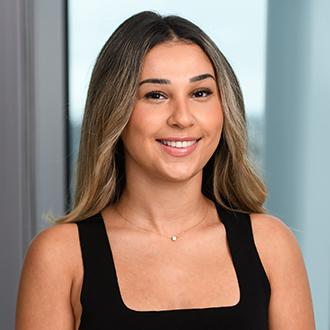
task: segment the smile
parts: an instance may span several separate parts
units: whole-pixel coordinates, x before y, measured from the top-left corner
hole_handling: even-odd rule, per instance
[[[182,141],[158,140],[155,140],[160,144],[161,150],[166,152],[168,154],[175,157],[183,157],[188,155],[192,153],[196,148],[200,139],[194,139],[196,140]]]
[[[197,142],[197,140],[187,141],[172,141],[160,140],[159,142],[165,145],[167,145],[171,147],[180,148],[184,148],[189,147]]]

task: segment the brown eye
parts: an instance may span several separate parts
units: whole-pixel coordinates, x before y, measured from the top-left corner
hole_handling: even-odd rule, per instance
[[[204,98],[212,94],[212,91],[209,89],[200,89],[202,90],[198,90],[192,93],[192,96],[196,98]]]
[[[166,98],[161,92],[157,91],[150,91],[152,92],[148,92],[145,96],[146,99],[159,100],[165,99]]]

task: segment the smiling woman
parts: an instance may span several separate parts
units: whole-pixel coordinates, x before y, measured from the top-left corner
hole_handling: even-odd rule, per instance
[[[152,12],[141,12],[123,22],[105,44],[96,62],[90,82],[82,128],[77,169],[77,182],[74,208],[52,227],[40,233],[31,243],[22,272],[17,312],[17,329],[155,329],[248,329],[314,329],[313,313],[307,277],[298,244],[289,229],[278,219],[264,213],[265,187],[255,172],[247,157],[245,114],[240,87],[231,66],[211,39],[194,24],[178,16],[161,16]]]
[[[134,158],[134,162],[126,162],[126,176],[130,176],[131,172],[136,176],[140,169],[153,173],[161,178],[165,173],[170,178],[183,180],[198,175],[211,157],[218,145],[221,137],[223,118],[219,94],[212,64],[201,48],[194,44],[176,41],[170,41],[156,46],[150,50],[145,57],[141,72],[141,78],[133,111],[129,121],[122,134],[122,139],[129,158]]]

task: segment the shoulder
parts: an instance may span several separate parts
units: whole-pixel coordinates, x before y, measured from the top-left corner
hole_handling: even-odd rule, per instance
[[[62,249],[69,248],[77,236],[77,225],[74,223],[65,223],[61,224],[56,224],[42,230],[37,234],[33,238],[30,243],[30,248],[39,250],[44,248],[51,247],[51,251],[56,252],[57,249]]]
[[[279,218],[269,214],[261,213],[251,213],[250,215],[252,228],[254,237],[260,244],[266,243],[274,244],[278,245],[279,243],[284,249],[286,244],[297,244],[296,238],[293,233],[289,226],[284,223],[284,221]]]
[[[273,283],[276,279],[276,275],[282,271],[285,272],[289,272],[292,268],[297,267],[303,263],[302,256],[298,241],[290,228],[281,219],[269,214],[262,214],[252,213],[250,215],[253,234],[254,239],[257,250],[269,279]]]
[[[69,273],[72,269],[75,254],[77,254],[79,246],[79,240],[77,226],[75,223],[68,223],[66,224],[57,224],[42,230],[32,239],[28,248],[25,258],[25,263],[32,262],[35,267],[42,267],[49,266],[48,270],[50,271],[58,269],[62,271],[64,268],[66,273]]]
[[[254,240],[259,255],[270,283],[271,289],[271,296],[269,310],[269,324],[272,329],[293,329],[291,330],[315,329],[312,300],[307,273],[301,251],[298,242],[290,228],[280,219],[271,215],[265,214],[251,214],[250,216]]]
[[[20,277],[19,289],[17,298],[16,315],[16,329],[39,329],[43,328],[52,329],[72,329],[74,320],[73,317],[70,297],[73,281],[79,265],[79,239],[76,224],[56,224],[49,228],[43,230],[32,239],[26,253]]]

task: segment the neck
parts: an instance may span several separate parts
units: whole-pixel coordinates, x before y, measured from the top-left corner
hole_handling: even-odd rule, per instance
[[[136,225],[152,231],[164,234],[179,232],[201,221],[205,215],[211,203],[201,192],[202,176],[202,171],[188,180],[171,182],[143,176],[134,176],[133,180],[126,176],[126,186],[120,200],[115,206],[121,215]]]

